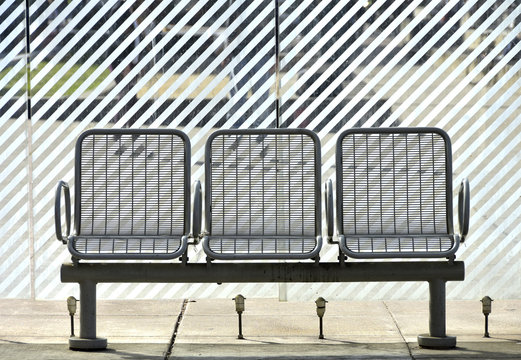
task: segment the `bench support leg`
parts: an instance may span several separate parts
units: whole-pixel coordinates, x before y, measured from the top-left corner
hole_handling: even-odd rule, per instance
[[[106,349],[107,345],[107,339],[96,337],[96,283],[91,281],[84,281],[79,283],[80,287],[80,337],[69,337],[69,348],[76,350],[99,350]]]
[[[446,335],[446,301],[445,280],[431,280],[429,283],[430,298],[429,305],[429,334],[423,334],[418,336],[418,343],[421,347],[432,348],[451,348],[456,346],[456,337]]]

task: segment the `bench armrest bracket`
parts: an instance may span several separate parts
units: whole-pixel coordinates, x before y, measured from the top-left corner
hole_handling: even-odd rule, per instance
[[[194,198],[193,222],[193,235],[194,241],[197,245],[201,237],[202,215],[202,194],[201,185],[199,180],[195,181]]]
[[[462,244],[464,242],[469,229],[470,205],[470,190],[468,178],[464,178],[461,182],[459,190],[458,201],[458,210],[459,230]]]
[[[327,239],[329,243],[333,243],[334,227],[334,221],[333,198],[333,193],[332,182],[330,178],[325,185],[325,197],[324,195],[325,201],[326,219],[327,235]]]
[[[64,181],[59,181],[56,191],[55,198],[55,228],[56,236],[58,240],[65,244],[67,243],[67,239],[70,234],[71,216],[71,208],[70,191],[68,183]],[[62,233],[61,214],[61,200],[62,188],[64,195],[65,203],[65,207],[66,233],[64,234]]]

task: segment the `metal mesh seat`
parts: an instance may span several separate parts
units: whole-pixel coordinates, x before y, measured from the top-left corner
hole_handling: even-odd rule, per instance
[[[138,130],[128,129],[112,130],[96,129],[84,132],[78,140],[76,148],[75,181],[75,234],[68,237],[68,247],[73,256],[79,259],[169,259],[177,257],[185,252],[190,225],[190,142],[185,134],[176,130],[142,129]]]
[[[209,258],[229,260],[234,259],[301,259],[317,257],[322,243],[321,233],[320,178],[320,142],[313,132],[302,129],[266,129],[262,130],[223,130],[215,132],[208,140],[206,147],[206,172],[205,189],[206,223],[207,233],[203,240],[203,247]]]
[[[339,136],[337,147],[337,176],[336,180],[337,194],[337,224],[339,235],[339,244],[342,251],[349,256],[358,258],[411,257],[448,257],[456,252],[461,238],[453,232],[451,149],[449,136],[438,128],[372,128],[347,130]]]

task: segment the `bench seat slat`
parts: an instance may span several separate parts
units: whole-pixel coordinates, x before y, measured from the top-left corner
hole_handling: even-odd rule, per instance
[[[362,258],[365,257],[370,258],[378,255],[381,257],[423,257],[427,254],[431,255],[436,254],[440,257],[450,255],[455,247],[455,239],[451,236],[441,236],[437,235],[427,236],[423,235],[411,236],[388,236],[384,237],[380,236],[362,236],[358,237],[350,236],[346,236],[341,242],[342,251],[350,256]]]
[[[179,251],[182,247],[182,237],[175,238],[159,237],[120,237],[116,238],[96,237],[95,236],[87,237],[76,236],[71,238],[69,243],[74,252],[81,254],[82,258],[96,257],[96,255],[110,255],[113,259],[117,258],[124,259],[130,254],[135,255],[143,254],[152,255],[156,255],[169,257]]]
[[[261,256],[268,257],[272,256],[275,258],[296,255],[308,255],[313,254],[317,247],[317,239],[314,237],[300,238],[302,237],[278,237],[272,236],[258,237],[229,237],[231,236],[215,237],[211,236],[207,240],[208,251],[217,254],[220,259],[229,257],[232,259],[238,256],[243,258],[250,257],[253,259]]]

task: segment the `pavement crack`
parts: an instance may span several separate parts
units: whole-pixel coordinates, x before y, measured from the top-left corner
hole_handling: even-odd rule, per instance
[[[178,315],[174,328],[168,347],[165,353],[164,354],[164,360],[168,360],[169,359],[172,352],[179,328],[189,300],[184,298],[183,303],[180,312]]]
[[[392,319],[394,324],[397,329],[399,334],[406,346],[410,356],[410,358],[414,360],[415,359],[412,353],[412,351],[401,330],[394,315],[390,310],[386,302],[384,300],[383,303],[385,307]]]

